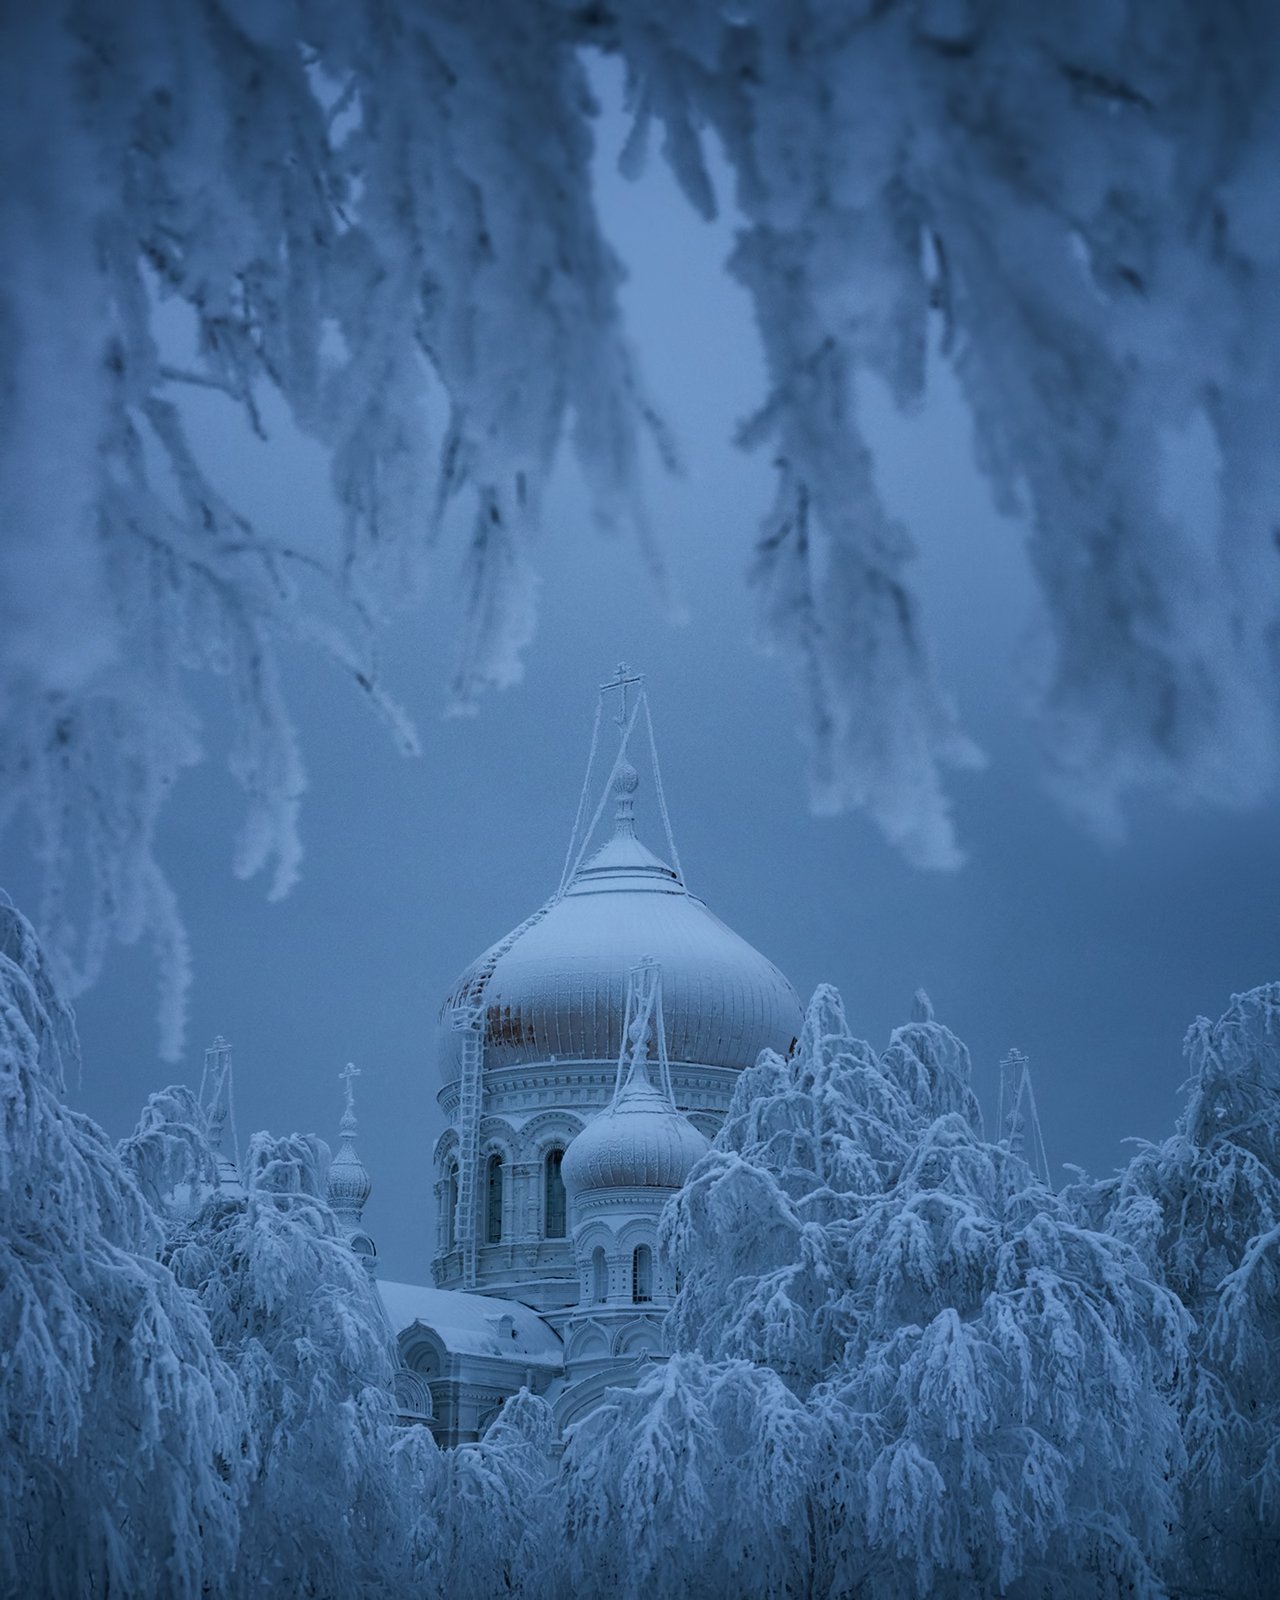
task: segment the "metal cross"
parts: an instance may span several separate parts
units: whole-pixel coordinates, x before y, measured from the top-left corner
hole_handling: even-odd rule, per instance
[[[599,686],[602,694],[615,690],[620,691],[621,701],[620,711],[614,717],[615,723],[621,728],[626,727],[627,715],[627,689],[633,685],[644,685],[644,673],[632,673],[626,663],[619,663],[614,678]]]
[[[346,1098],[345,1104],[346,1110],[353,1111],[354,1107],[353,1094],[353,1081],[354,1077],[361,1075],[362,1069],[357,1068],[353,1063],[348,1062],[345,1068],[339,1075],[340,1081],[344,1081]]]

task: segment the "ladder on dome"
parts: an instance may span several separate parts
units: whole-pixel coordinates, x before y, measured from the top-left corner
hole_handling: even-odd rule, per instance
[[[482,1092],[481,1077],[483,1046],[483,1010],[481,1006],[460,1004],[454,1007],[452,1017],[453,1027],[461,1032],[461,1070],[459,1120],[459,1175],[455,1232],[462,1259],[462,1282],[464,1289],[473,1288],[476,1282],[478,1230],[477,1168],[479,1163],[479,1130]]]
[[[526,931],[540,921],[556,902],[554,896],[494,946],[473,974],[451,1010],[452,1025],[461,1035],[459,1109],[458,1113],[459,1155],[457,1211],[454,1221],[454,1236],[461,1253],[463,1289],[474,1288],[477,1278],[480,1197],[479,1190],[480,1130],[483,1108],[483,1050],[486,988],[500,959]]]

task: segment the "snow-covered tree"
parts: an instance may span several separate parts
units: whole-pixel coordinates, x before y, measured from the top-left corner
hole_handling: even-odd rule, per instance
[[[248,1145],[244,1198],[216,1193],[194,1217],[178,1224],[166,1254],[177,1279],[198,1295],[219,1349],[239,1383],[250,1429],[250,1476],[232,1594],[273,1592],[313,1596],[405,1593],[415,1576],[414,1552],[427,1540],[421,1511],[440,1475],[436,1448],[426,1430],[398,1428],[392,1391],[395,1343],[368,1273],[342,1240],[322,1193],[326,1152],[315,1138],[257,1136]]]
[[[1195,1319],[1192,1370],[1183,1410],[1187,1465],[1177,1517],[1178,1541],[1171,1574],[1180,1593],[1262,1596],[1273,1591],[1280,1554],[1280,984],[1272,983],[1236,996],[1216,1024],[1200,1017],[1187,1033],[1186,1050],[1191,1070],[1186,1105],[1176,1133],[1161,1144],[1145,1144],[1116,1178],[1095,1186],[1082,1185],[1071,1197],[1089,1219],[1132,1241],[1174,1290]]]
[[[1023,512],[1042,598],[1038,690],[1049,761],[1068,801],[1111,827],[1134,786],[1241,804],[1275,787],[1278,474],[1268,429],[1280,399],[1280,243],[1271,180],[1280,121],[1280,14],[1261,0],[1208,9],[1196,0],[1096,0],[1070,7],[1017,0],[916,0],[873,6],[800,0],[649,0],[585,6],[573,0],[164,0],[67,0],[7,10],[0,56],[0,238],[6,262],[0,316],[0,823],[25,807],[47,877],[41,920],[58,972],[75,985],[93,978],[109,938],[154,937],[164,958],[164,1049],[177,1052],[187,958],[184,934],[155,850],[156,817],[177,773],[201,753],[187,669],[224,674],[235,711],[230,765],[249,802],[235,870],[269,870],[277,894],[296,878],[302,763],[279,688],[279,643],[298,638],[331,654],[413,742],[379,684],[373,632],[390,599],[418,588],[451,503],[467,503],[468,601],[452,695],[459,707],[516,678],[535,615],[530,539],[556,449],[567,439],[606,521],[630,517],[660,570],[639,506],[637,462],[646,433],[671,457],[619,322],[617,261],[602,234],[590,187],[595,108],[585,63],[595,51],[623,62],[634,123],[621,164],[637,172],[654,124],[681,188],[703,216],[728,201],[741,225],[730,268],[753,296],[770,387],[741,437],[777,458],[779,486],[754,557],[766,642],[789,662],[806,709],[813,799],[823,809],[863,806],[914,860],[943,866],[959,859],[940,770],[977,759],[934,675],[910,575],[912,544],[883,501],[859,412],[868,375],[908,408],[922,395],[932,347],[953,364],[973,412],[977,456],[1003,506]],[[340,515],[335,546],[291,547],[247,518],[203,457],[181,397],[195,387],[238,408],[253,429],[283,411],[326,454]],[[1179,527],[1160,497],[1168,435],[1196,423],[1213,436],[1222,486],[1218,529]],[[703,157],[708,136],[720,141],[735,193],[717,197]],[[93,903],[81,917],[68,904],[78,854],[88,863]]]
[[[563,1464],[565,1577],[575,1594],[641,1596],[771,1597],[809,1594],[813,1558],[810,1500],[820,1436],[813,1417],[769,1367],[738,1360],[709,1363],[694,1353],[678,1354],[635,1389],[618,1389],[572,1429]]]
[[[442,1455],[432,1499],[421,1503],[433,1521],[422,1547],[422,1565],[436,1591],[452,1600],[488,1600],[500,1594],[529,1600],[564,1592],[553,1576],[558,1570],[554,1419],[546,1401],[524,1389],[509,1399],[478,1441],[465,1443]]]
[[[663,1239],[684,1279],[670,1325],[674,1344],[715,1365],[744,1360],[773,1368],[804,1407],[809,1435],[792,1460],[792,1493],[808,1504],[810,1568],[799,1564],[787,1577],[794,1593],[1066,1596],[1158,1592],[1182,1454],[1175,1399],[1187,1362],[1188,1317],[1176,1297],[1154,1279],[1135,1247],[1078,1223],[1062,1200],[1038,1182],[1014,1152],[983,1142],[965,1047],[935,1021],[922,995],[914,1022],[896,1031],[883,1057],[850,1036],[837,994],[822,987],[811,1002],[798,1048],[787,1062],[768,1053],[741,1080],[717,1142],[664,1213]],[[614,1419],[619,1436],[581,1467],[585,1478],[662,1438],[660,1398],[653,1390]],[[709,1440],[668,1466],[681,1493],[697,1493],[732,1448],[723,1432],[703,1426]],[[617,1465],[592,1500],[622,1496]],[[647,1501],[631,1496],[631,1518],[643,1525]]]
[[[247,1422],[239,1387],[216,1349],[200,1306],[158,1259],[163,1237],[160,1219],[101,1129],[63,1104],[64,1073],[77,1062],[74,1028],[31,927],[0,894],[0,1440],[0,1592],[21,1596],[160,1595],[187,1597],[222,1594],[239,1536],[238,1507],[244,1486]]]

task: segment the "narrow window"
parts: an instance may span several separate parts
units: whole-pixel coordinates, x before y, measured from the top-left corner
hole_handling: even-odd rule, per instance
[[[449,1166],[446,1193],[446,1249],[453,1249],[457,1241],[457,1211],[459,1186],[457,1165],[454,1163]]]
[[[566,1195],[561,1173],[561,1167],[564,1153],[562,1149],[552,1149],[546,1156],[544,1166],[544,1190],[545,1236],[550,1239],[563,1239],[566,1234]]]
[[[486,1242],[491,1244],[501,1242],[503,1225],[503,1162],[500,1154],[496,1153],[490,1156],[487,1167],[486,1223]]]
[[[652,1302],[653,1274],[652,1254],[649,1245],[640,1245],[635,1250],[633,1256],[633,1302],[638,1304]]]
[[[597,1247],[592,1254],[592,1303],[603,1303],[608,1298],[608,1269],[605,1253],[602,1247]]]

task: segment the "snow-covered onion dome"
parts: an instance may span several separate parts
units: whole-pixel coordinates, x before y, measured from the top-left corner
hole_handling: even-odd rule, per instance
[[[561,1174],[569,1200],[580,1200],[587,1193],[600,1190],[640,1187],[679,1190],[695,1164],[709,1148],[709,1141],[690,1121],[667,1103],[667,1099],[650,1081],[646,1072],[639,1068],[614,1105],[597,1115],[570,1143],[563,1158]]]
[[[710,1143],[680,1112],[672,1113],[655,1104],[643,1103],[639,1097],[597,1115],[566,1149],[561,1174],[569,1200],[578,1201],[591,1192],[608,1189],[651,1188],[677,1191]]]
[[[492,1069],[556,1060],[616,1061],[619,1057],[629,971],[643,955],[650,955],[662,966],[668,1052],[672,1062],[746,1068],[765,1047],[786,1054],[799,1032],[803,1013],[792,985],[768,959],[730,929],[688,891],[678,873],[637,839],[634,820],[635,768],[623,762],[614,778],[615,820],[613,836],[579,866],[562,893],[472,963],[455,984],[443,1009],[446,1017],[456,1007],[483,1009],[485,1066]],[[458,1075],[457,1058],[446,1052],[442,1067],[447,1082]]]
[[[594,1117],[569,1145],[562,1160],[561,1174],[569,1201],[577,1205],[597,1191],[627,1189],[678,1190],[709,1146],[707,1138],[676,1108],[661,1042],[663,1031],[662,998],[658,990],[659,965],[645,960],[635,969],[638,979],[631,992],[632,1013],[614,1097],[609,1107]]]
[[[331,1163],[328,1174],[327,1201],[341,1222],[355,1226],[359,1224],[364,1206],[369,1198],[372,1186],[369,1173],[355,1151],[352,1141],[353,1135],[344,1128],[341,1146]]]

